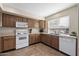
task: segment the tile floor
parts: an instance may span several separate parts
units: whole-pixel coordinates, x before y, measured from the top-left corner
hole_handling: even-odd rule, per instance
[[[65,56],[65,55],[47,46],[41,43],[37,43],[39,44],[32,45],[26,48],[24,48],[20,49],[7,52],[3,53],[0,54],[0,55],[5,56]]]

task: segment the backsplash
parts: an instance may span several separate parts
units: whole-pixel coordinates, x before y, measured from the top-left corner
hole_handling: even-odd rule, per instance
[[[0,36],[14,36],[15,34],[15,28],[11,28],[1,27],[0,30]]]
[[[48,33],[57,34],[69,34],[69,30],[67,29],[48,29]]]
[[[39,33],[39,28],[31,28],[30,27],[29,32],[33,34],[39,34],[40,32]],[[31,30],[31,32],[30,32],[30,28]]]

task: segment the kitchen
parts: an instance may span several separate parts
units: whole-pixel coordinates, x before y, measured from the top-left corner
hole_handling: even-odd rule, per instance
[[[38,18],[38,17],[35,17],[31,15],[31,17],[28,16],[31,14],[26,13],[28,14],[26,18],[25,13],[25,12],[15,8],[15,9],[10,8],[13,7],[8,5],[10,4],[1,4],[4,5],[0,7],[1,11],[0,12],[0,50],[1,54],[5,55],[4,54],[11,50],[13,51],[16,50],[22,50],[20,49],[25,47],[27,48],[33,45],[41,43],[41,44],[45,44],[47,46],[51,47],[53,49],[58,50],[56,51],[66,55],[76,56],[77,54],[78,48],[77,44],[78,46],[78,34],[79,36],[78,31],[78,6],[79,8],[78,4],[73,4],[71,7],[64,9],[63,10],[56,13],[50,15],[44,18],[46,19],[44,21],[43,18],[40,17]],[[39,19],[40,18],[42,20],[39,20]],[[38,19],[34,19],[36,18]]]

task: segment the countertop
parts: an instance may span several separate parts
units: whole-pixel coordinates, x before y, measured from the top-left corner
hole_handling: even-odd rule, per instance
[[[15,35],[0,35],[0,37],[11,36],[17,36]]]
[[[65,34],[61,34],[57,35],[53,34],[49,34],[49,35],[53,35],[66,38],[72,38],[76,39],[77,37],[76,36],[72,36]]]
[[[29,33],[32,34],[46,34],[55,36],[64,37],[68,38],[72,38],[76,39],[78,37],[74,36],[71,36],[66,34],[62,34],[58,35],[54,34],[44,33]]]
[[[76,40],[77,37],[64,34],[57,35],[55,34],[43,33],[28,33],[31,34],[46,34],[56,36],[69,38],[75,38]],[[9,36],[17,36],[14,34],[15,35],[11,35],[7,34],[9,35],[0,35],[0,37]]]

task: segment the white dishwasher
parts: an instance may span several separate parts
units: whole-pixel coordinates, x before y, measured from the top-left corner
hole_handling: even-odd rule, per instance
[[[76,38],[67,37],[63,36],[60,36],[59,39],[59,50],[69,55],[74,56],[76,55]]]

